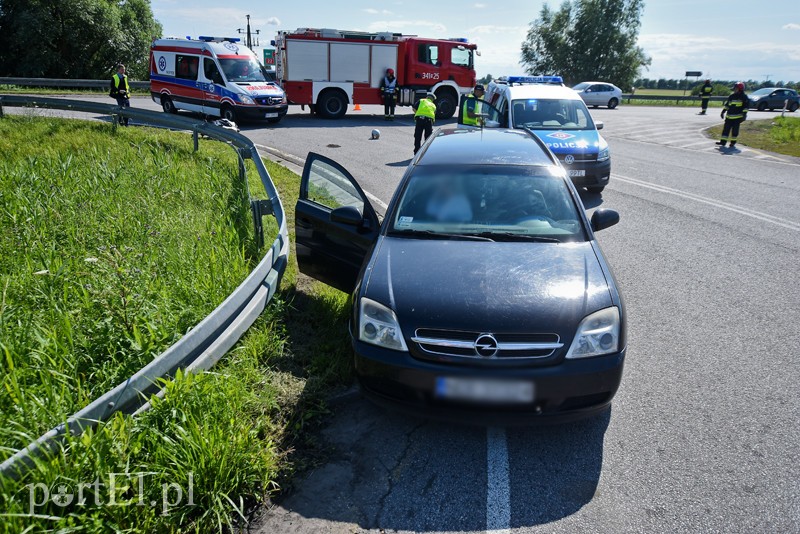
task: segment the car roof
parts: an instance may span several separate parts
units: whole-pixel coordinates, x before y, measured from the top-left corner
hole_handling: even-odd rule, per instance
[[[434,134],[434,138],[417,160],[415,165],[525,165],[552,166],[558,164],[544,144],[533,134],[527,131],[518,129],[498,128],[477,129],[473,128],[450,128],[439,128]]]
[[[506,89],[508,98],[512,100],[516,99],[537,98],[580,100],[580,96],[572,88],[557,85],[541,84],[524,84],[520,85],[508,86]]]

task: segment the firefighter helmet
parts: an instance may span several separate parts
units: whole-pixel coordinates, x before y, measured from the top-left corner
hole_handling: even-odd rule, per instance
[[[386,71],[386,74],[389,75],[394,75],[394,70],[392,68],[388,68]]]
[[[380,131],[377,129],[373,129],[371,133],[371,139],[376,140],[378,140],[380,137]]]
[[[743,91],[745,87],[745,85],[744,83],[740,81],[735,83],[734,88],[737,91]]]

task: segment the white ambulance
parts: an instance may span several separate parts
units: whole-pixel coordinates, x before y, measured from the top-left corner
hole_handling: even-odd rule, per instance
[[[238,38],[212,37],[200,37],[196,40],[167,38],[155,40],[151,45],[150,66],[151,95],[153,100],[169,113],[185,110],[230,120],[265,120],[277,123],[286,114],[288,106],[285,94],[276,82],[274,75],[264,68],[250,49],[240,44]]]

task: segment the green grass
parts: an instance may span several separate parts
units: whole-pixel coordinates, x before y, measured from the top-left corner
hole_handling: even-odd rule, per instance
[[[800,157],[800,117],[790,117],[777,117],[771,120],[748,120],[741,124],[738,139],[738,143],[754,148],[796,157]],[[723,126],[715,126],[708,130],[709,135],[714,138],[719,139],[721,135]],[[751,116],[757,112],[751,110],[748,115]]]
[[[0,120],[0,266],[0,381],[0,457],[5,457],[130,375],[180,337],[226,297],[261,258],[254,246],[245,184],[239,183],[233,150],[217,142],[203,141],[199,153],[192,153],[190,136],[142,128],[112,129],[107,124],[7,116]],[[315,445],[310,431],[326,411],[323,399],[330,388],[351,381],[352,371],[346,331],[348,296],[321,285],[304,282],[298,290],[296,266],[290,264],[279,292],[245,337],[212,373],[177,377],[151,410],[136,418],[119,415],[79,438],[71,439],[19,481],[0,481],[0,532],[55,530],[89,532],[205,532],[240,523],[251,508],[275,494],[296,469],[312,458]],[[109,481],[109,473],[118,473],[115,500],[123,505],[109,506],[110,488],[106,482],[88,491],[88,505],[71,504],[62,507],[51,500],[35,508],[36,517],[28,516],[31,487],[72,491],[95,480]],[[297,175],[269,163],[291,221],[299,183]],[[163,488],[193,488],[193,503],[186,498],[162,514]],[[265,195],[253,167],[249,164],[249,189]],[[138,491],[137,476],[141,476],[143,492]]]
[[[690,96],[690,91],[686,91],[686,93],[681,89],[653,89],[637,88],[635,92],[636,95],[657,96],[673,97],[686,96]]]
[[[46,95],[109,95],[109,88],[66,88],[21,86],[0,84],[0,94],[23,94]],[[132,88],[130,93],[133,95],[150,95],[149,89]]]

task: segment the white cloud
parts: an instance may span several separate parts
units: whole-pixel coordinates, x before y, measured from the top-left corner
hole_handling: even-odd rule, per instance
[[[369,14],[374,15],[392,15],[394,14],[390,11],[386,10],[379,10],[372,8],[367,8],[363,10],[363,11]]]
[[[441,35],[436,35],[447,31],[447,27],[440,23],[428,21],[408,20],[396,20],[392,21],[378,21],[369,23],[368,30],[377,32],[380,31],[394,31],[408,29],[413,32],[419,32],[427,37],[436,38],[441,37]]]
[[[266,20],[266,24],[269,25],[277,26],[281,24],[280,20],[278,18],[274,17],[271,17]]]
[[[487,7],[486,4],[481,3],[477,3],[473,5],[475,6],[473,7],[480,9]]]
[[[472,34],[476,33],[481,34],[501,34],[525,32],[528,31],[526,27],[509,26],[491,25],[480,25],[468,29],[466,33]]]
[[[796,23],[790,23],[783,26],[782,27],[783,30],[800,30],[800,24]]]

